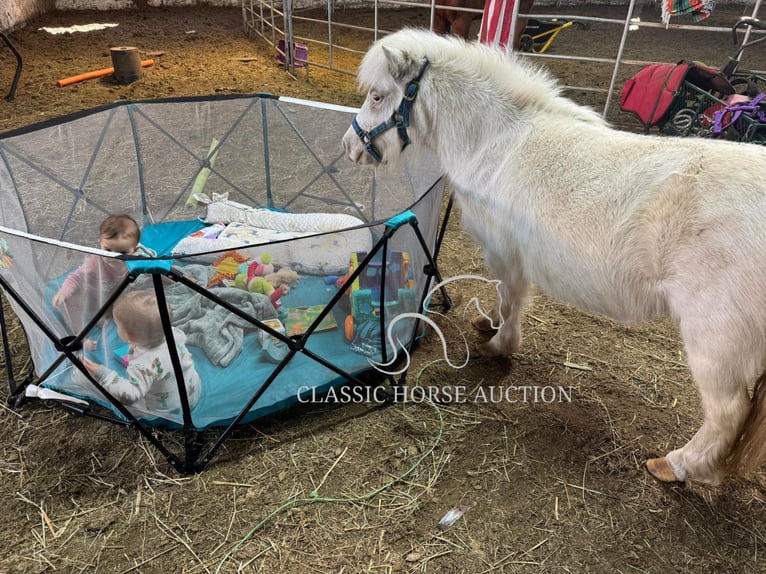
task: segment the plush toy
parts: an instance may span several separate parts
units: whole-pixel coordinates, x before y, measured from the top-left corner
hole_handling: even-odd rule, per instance
[[[243,262],[247,261],[248,258],[236,251],[228,251],[221,256],[218,260],[213,263],[213,267],[215,268],[215,272],[208,282],[207,287],[212,287],[221,283],[225,280],[234,278],[237,276],[239,268]]]
[[[276,288],[275,288],[269,296],[273,306],[278,310],[282,307],[281,296],[289,292],[289,287],[285,286],[281,286]]]
[[[257,260],[250,262],[244,262],[240,264],[233,283],[234,287],[257,293],[267,295],[276,309],[281,308],[281,297],[289,292],[291,285],[299,280],[299,275],[287,266],[275,271],[269,253],[263,253]]]
[[[246,283],[246,289],[251,292],[260,293],[266,295],[270,295],[274,291],[274,287],[267,281],[262,277],[255,277]]]
[[[262,277],[274,273],[274,267],[271,261],[271,256],[267,253],[263,253],[260,257],[252,261],[244,262],[239,266],[237,274],[235,278],[235,285],[241,288],[245,288],[255,277]]]
[[[289,286],[280,286],[276,288],[268,281],[262,277],[254,277],[251,281],[247,283],[247,291],[259,293],[269,296],[273,306],[278,310],[281,306],[281,297],[289,291]]]
[[[272,273],[265,275],[264,279],[270,283],[276,288],[283,286],[290,287],[300,279],[300,277],[297,272],[288,267],[283,267]]]

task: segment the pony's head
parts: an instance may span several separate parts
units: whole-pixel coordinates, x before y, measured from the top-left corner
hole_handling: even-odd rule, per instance
[[[424,30],[404,29],[379,40],[368,50],[359,67],[357,81],[360,91],[366,92],[366,99],[343,139],[344,148],[349,159],[357,163],[394,163],[401,152],[411,141],[412,126],[410,117],[415,106],[423,77],[428,73],[429,60],[426,54],[438,48],[440,43],[453,43],[459,40],[449,39]]]
[[[441,36],[423,29],[405,28],[382,38],[373,44],[360,63],[357,78],[359,89],[366,93],[366,99],[342,140],[349,160],[359,163],[395,163],[404,148],[410,143],[436,151],[445,164],[455,161],[457,154],[469,154],[471,159],[505,150],[515,141],[533,129],[531,125],[545,115],[551,122],[572,120],[603,124],[603,120],[591,110],[561,96],[561,87],[546,70],[499,48],[450,36]]]

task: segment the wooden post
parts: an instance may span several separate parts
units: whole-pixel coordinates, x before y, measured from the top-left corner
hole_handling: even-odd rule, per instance
[[[122,84],[128,84],[134,82],[142,77],[142,67],[138,49],[135,47],[115,47],[111,49],[111,57],[114,70],[113,77],[116,82]]]

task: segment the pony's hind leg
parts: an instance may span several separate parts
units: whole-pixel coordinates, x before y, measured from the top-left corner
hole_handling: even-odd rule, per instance
[[[747,387],[757,375],[758,361],[752,361],[755,351],[755,341],[737,341],[733,335],[736,331],[727,329],[722,325],[705,324],[703,329],[694,331],[682,322],[681,331],[688,357],[689,366],[700,396],[704,419],[701,427],[687,444],[663,457],[647,461],[647,468],[652,475],[664,482],[681,482],[688,479],[711,484],[718,484],[724,475],[724,465],[738,437],[743,423],[750,409],[750,400]],[[722,340],[713,333],[731,334],[730,340]]]

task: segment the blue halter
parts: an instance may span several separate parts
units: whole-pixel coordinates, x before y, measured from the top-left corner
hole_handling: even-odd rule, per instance
[[[417,76],[407,84],[402,100],[397,109],[387,121],[381,123],[369,131],[364,130],[359,126],[356,115],[352,120],[352,127],[363,143],[367,152],[378,162],[382,162],[382,156],[374,146],[373,141],[377,136],[391,128],[395,127],[402,142],[402,150],[411,142],[406,130],[410,123],[410,113],[412,104],[416,98],[419,87],[419,83],[430,61],[426,58]]]

